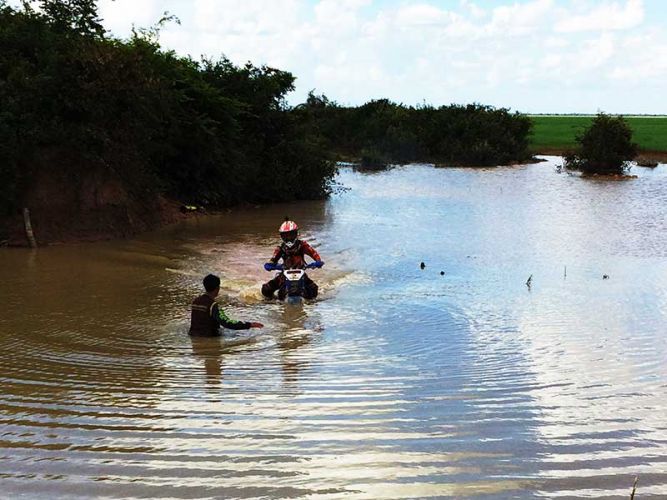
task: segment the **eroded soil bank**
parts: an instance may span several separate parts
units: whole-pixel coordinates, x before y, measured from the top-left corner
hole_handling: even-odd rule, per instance
[[[93,241],[130,236],[176,221],[188,215],[180,211],[181,203],[150,193],[133,193],[118,179],[99,171],[89,171],[76,180],[56,172],[42,172],[37,175],[24,201],[24,205],[29,209],[32,228],[39,246],[65,242]],[[0,218],[0,246],[28,246],[23,214],[17,214]]]

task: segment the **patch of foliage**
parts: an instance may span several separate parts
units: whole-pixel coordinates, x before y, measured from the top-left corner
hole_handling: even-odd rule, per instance
[[[580,170],[586,173],[611,174],[623,174],[630,168],[628,162],[637,155],[638,147],[632,140],[632,130],[623,117],[615,117],[600,112],[593,120],[590,127],[575,139],[579,146],[577,151],[565,156],[565,166],[570,169]]]
[[[323,136],[329,149],[341,157],[363,157],[384,158],[387,162],[404,163],[415,161],[429,161],[476,166],[499,165],[529,159],[528,142],[532,125],[530,119],[524,115],[477,104],[463,106],[455,105],[435,107],[425,105],[416,107],[397,104],[385,99],[373,100],[359,107],[343,107],[323,96],[317,96],[311,92],[306,102],[295,110]]]
[[[17,210],[37,171],[58,171],[76,185],[87,170],[99,170],[121,180],[135,197],[150,198],[163,193],[189,203],[220,206],[246,201],[255,202],[325,197],[336,168],[323,151],[321,138],[285,105],[285,94],[293,89],[294,77],[290,73],[263,66],[236,66],[226,59],[196,61],[162,49],[157,41],[160,24],[170,19],[167,15],[154,28],[135,31],[129,41],[110,38],[97,14],[96,0],[43,0],[23,3],[23,9],[15,9],[0,0],[0,212],[7,213]]]
[[[369,163],[401,163],[423,161],[469,165],[497,165],[527,159],[531,121],[524,115],[477,104],[465,106],[405,106],[381,98],[357,107],[344,107],[312,92],[305,103],[290,109],[284,96],[295,87],[293,74],[265,66],[236,66],[226,59],[197,61],[160,48],[158,32],[163,23],[174,19],[166,14],[153,28],[135,30],[128,40],[113,39],[106,31],[98,14],[96,0],[25,0],[19,10],[0,0],[0,215],[16,212],[40,173],[64,177],[75,192],[90,171],[103,173],[102,177],[120,180],[134,199],[149,200],[163,194],[188,204],[222,206],[243,202],[265,202],[324,197],[329,193],[337,156],[366,157]]]

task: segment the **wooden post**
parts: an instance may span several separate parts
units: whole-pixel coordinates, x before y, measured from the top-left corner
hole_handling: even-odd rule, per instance
[[[24,208],[23,211],[24,224],[27,238],[31,248],[37,248],[37,243],[33,231],[30,218],[30,213],[28,208]]]

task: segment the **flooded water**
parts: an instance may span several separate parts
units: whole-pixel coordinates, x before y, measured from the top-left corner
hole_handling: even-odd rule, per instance
[[[325,202],[250,208],[215,217],[193,219],[136,240],[0,252],[0,474],[3,496],[38,498],[257,498],[628,498],[636,475],[639,479],[636,499],[667,497],[667,166],[635,170],[639,178],[625,181],[588,180],[555,173],[553,157],[548,163],[497,169],[438,169],[416,164],[370,175],[343,168],[338,181],[349,189]],[[320,285],[322,295],[313,304],[293,305],[262,301],[258,285],[272,276],[261,268],[276,242],[276,228],[287,213],[303,227],[302,236],[317,247],[327,265],[309,273]],[[265,329],[228,333],[224,338],[190,339],[187,333],[190,300],[200,292],[202,276],[213,271],[224,279],[220,300],[230,317],[265,322]]]

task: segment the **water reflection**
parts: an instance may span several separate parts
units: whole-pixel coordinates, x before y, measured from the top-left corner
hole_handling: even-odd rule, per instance
[[[301,351],[310,345],[313,339],[314,331],[306,326],[308,318],[303,302],[292,304],[285,304],[282,308],[281,318],[277,340],[277,347],[279,351],[281,368],[285,390],[290,394],[294,394],[298,387],[299,374],[309,367],[308,355]]]
[[[245,336],[233,337],[230,333],[228,337],[189,337],[192,344],[192,353],[203,365],[205,373],[204,379],[207,384],[218,386],[221,384],[223,377],[223,365],[225,356],[232,356],[242,347],[251,345],[257,342],[256,336]]]

